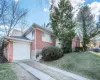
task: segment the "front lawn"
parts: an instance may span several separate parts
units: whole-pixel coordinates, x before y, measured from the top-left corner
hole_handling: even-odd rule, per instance
[[[65,54],[64,57],[61,58],[61,59],[53,61],[47,62],[42,61],[42,63],[52,66],[63,69],[67,71],[72,72],[76,74],[80,75],[89,79],[96,80],[100,80],[100,56],[93,54],[90,52],[82,52],[78,53],[73,53]]]
[[[10,63],[6,63],[4,64],[0,64],[0,80],[16,80],[17,78],[16,74],[15,74],[11,68],[11,64]]]

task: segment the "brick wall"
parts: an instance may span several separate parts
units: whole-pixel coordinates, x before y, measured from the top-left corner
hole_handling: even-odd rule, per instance
[[[37,29],[36,30],[36,47],[37,49],[41,49],[47,46],[50,46],[55,45],[55,41],[54,36],[52,42],[46,42],[42,41],[42,31]]]
[[[78,37],[74,37],[72,41],[72,46],[73,48],[78,47],[80,47],[80,39]]]
[[[6,47],[6,53],[5,57],[7,58],[9,62],[12,62],[13,58],[13,42],[11,40],[8,45]]]

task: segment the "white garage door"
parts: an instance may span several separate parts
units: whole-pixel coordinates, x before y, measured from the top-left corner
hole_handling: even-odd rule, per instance
[[[17,42],[15,43],[14,41],[13,46],[13,60],[21,60],[30,59],[30,44],[28,43],[23,43]]]

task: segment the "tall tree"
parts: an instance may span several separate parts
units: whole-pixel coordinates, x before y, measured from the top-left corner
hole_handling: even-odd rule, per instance
[[[73,8],[69,0],[60,0],[59,5],[58,3],[58,7],[55,7],[53,13],[51,13],[51,18],[50,16],[51,21],[51,25],[53,32],[57,39],[58,38],[60,40],[62,47],[62,48],[65,53],[67,52],[71,52],[72,50],[72,40],[75,35],[74,26],[75,28],[75,22],[73,20],[73,16],[72,12]]]
[[[100,14],[98,20],[98,21],[96,25],[97,25],[97,27],[100,27]],[[100,29],[100,28],[99,28],[99,29]]]
[[[3,16],[0,16],[0,25],[4,26],[5,32],[8,37],[12,29],[14,29],[17,24],[19,24],[19,23],[26,15],[28,11],[25,9],[21,9],[18,1],[17,3],[15,0],[0,0],[0,6],[1,10],[0,13],[3,13],[1,15]],[[2,2],[3,2],[3,3],[2,4]]]
[[[89,6],[82,6],[80,9],[79,14],[78,12],[77,18],[79,26],[79,27],[81,31],[83,39],[83,44],[82,42],[84,51],[87,49],[87,44],[89,44],[91,38],[95,37],[96,35],[100,33],[100,28],[99,30],[100,27],[95,25],[94,16],[91,12],[91,10]]]
[[[55,5],[53,4],[55,4],[55,0],[50,0],[50,4],[51,2],[50,7],[50,12],[52,13],[54,9]]]

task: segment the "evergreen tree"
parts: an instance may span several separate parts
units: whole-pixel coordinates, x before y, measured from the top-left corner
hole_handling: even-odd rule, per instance
[[[78,12],[77,18],[79,25],[79,27],[81,31],[83,39],[83,48],[85,52],[87,49],[87,44],[89,44],[91,38],[95,37],[96,35],[100,33],[100,27],[95,25],[94,16],[91,12],[91,10],[89,6],[82,6],[80,9],[79,14]]]
[[[61,43],[63,51],[66,52],[71,52],[72,50],[72,40],[75,35],[74,26],[75,28],[75,22],[73,20],[73,16],[72,12],[73,8],[69,0],[60,0],[59,5],[58,3],[58,7],[55,7],[53,12],[52,12],[50,16],[52,17],[50,17],[51,21],[51,25],[53,32],[57,39],[59,39]]]

